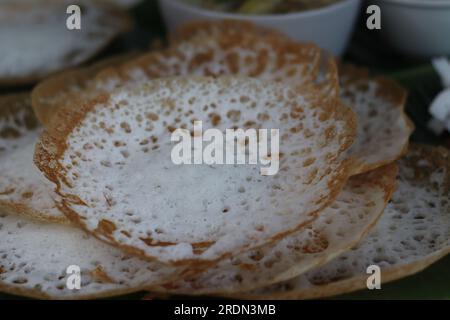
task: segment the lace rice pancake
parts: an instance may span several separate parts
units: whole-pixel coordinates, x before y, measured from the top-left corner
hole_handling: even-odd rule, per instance
[[[339,94],[339,87],[338,72],[333,56],[311,43],[301,43],[294,41],[284,34],[271,28],[260,26],[248,21],[230,20],[220,21],[195,21],[186,23],[168,37],[172,48],[186,48],[188,52],[193,52],[199,61],[214,52],[220,57],[215,59],[218,66],[208,66],[212,62],[205,59],[206,66],[198,65],[205,70],[204,75],[210,75],[233,74],[238,70],[239,74],[273,80],[286,80],[291,84],[296,83],[301,87],[308,81],[323,86],[322,90],[329,90],[328,95],[334,98]],[[245,64],[256,65],[257,72],[249,72]],[[229,59],[240,63],[236,68],[222,65],[230,64]],[[303,68],[303,72],[295,73],[295,67]],[[267,56],[265,51],[273,52]],[[290,60],[295,66],[287,64]],[[305,68],[304,64],[310,64]],[[184,49],[179,52],[185,53]]]
[[[323,85],[323,91],[327,90],[336,93],[338,89],[337,76],[337,69],[333,59],[325,57],[320,49],[313,45],[295,43],[284,38],[276,37],[263,37],[254,28],[238,37],[229,38],[227,33],[220,36],[198,37],[163,50],[153,51],[149,53],[111,67],[98,71],[104,65],[96,66],[76,77],[82,81],[73,82],[73,74],[43,81],[33,92],[33,106],[38,117],[46,126],[50,115],[55,114],[54,109],[61,105],[59,100],[51,98],[55,96],[62,97],[78,90],[80,98],[85,100],[102,92],[108,92],[119,86],[146,82],[156,78],[176,76],[198,75],[203,76],[237,75],[255,77],[272,80],[286,78],[300,87]],[[315,83],[321,71],[323,75],[320,83]],[[89,81],[97,73],[95,83]],[[79,92],[80,87],[85,89]]]
[[[279,83],[247,78],[222,77],[216,78],[187,77],[154,80],[140,86],[123,87],[75,109],[60,110],[56,127],[47,129],[36,148],[35,162],[48,178],[58,185],[56,191],[62,197],[61,205],[69,219],[99,238],[138,256],[175,264],[197,264],[203,262],[210,264],[231,255],[278,241],[317,218],[318,214],[334,200],[346,182],[351,161],[345,158],[346,151],[352,144],[356,130],[355,116],[349,109],[337,104],[323,102],[320,93],[309,90],[305,96],[296,88]],[[199,137],[198,131],[192,132],[192,123],[196,120],[203,121],[203,129],[215,128],[224,131],[229,128],[280,129],[280,167],[277,175],[261,176],[260,165],[175,165],[171,159],[172,150],[171,133],[177,128],[185,128],[192,138]],[[276,153],[266,159],[278,160]]]
[[[368,237],[358,246],[323,266],[291,280],[245,294],[240,295],[239,298],[254,299],[308,299],[332,296],[366,288],[368,276],[366,272],[368,266],[375,265],[380,266],[382,283],[393,281],[419,272],[443,257],[450,253],[450,153],[447,149],[413,144],[405,157],[400,160],[400,172],[397,183],[398,187],[380,220]]]
[[[348,182],[333,204],[324,211],[310,226],[287,237],[276,244],[255,250],[224,260],[214,267],[193,278],[166,284],[155,291],[162,293],[189,295],[220,295],[248,291],[275,283],[293,278],[317,266],[327,262],[358,244],[377,222],[394,190],[397,172],[397,165],[391,164],[368,173],[353,177]]]
[[[270,36],[263,37],[250,31],[230,37],[226,34],[220,36],[196,37],[169,47],[165,50],[151,52],[117,67],[106,69],[97,76],[98,88],[108,90],[125,84],[140,83],[153,79],[163,77],[192,75],[207,76],[235,75],[253,77],[269,80],[284,80],[299,87],[313,86],[318,78],[321,64],[322,51],[314,45],[298,43],[282,38]]]
[[[363,173],[396,160],[402,156],[407,150],[409,138],[414,129],[414,125],[404,111],[406,100],[406,91],[395,82],[387,78],[380,77],[370,78],[367,70],[354,67],[350,65],[345,65],[340,68],[341,99],[343,103],[353,109],[358,118],[358,132],[356,140],[349,152],[358,161],[352,169],[352,173]]]
[[[0,291],[6,293],[41,299],[87,299],[102,298],[140,291],[149,286],[157,285],[181,274],[182,269],[177,269],[155,262],[151,263],[127,256],[120,251],[93,238],[88,236],[80,230],[68,226],[38,222],[17,216],[0,213]],[[79,270],[81,278],[80,289],[71,289],[70,285],[76,286],[76,281],[74,277]]]
[[[1,174],[0,185],[0,207],[9,213],[0,212],[0,291],[29,297],[49,299],[77,299],[107,297],[137,291],[166,282],[176,276],[181,276],[183,268],[176,269],[159,263],[146,262],[125,255],[118,250],[88,236],[81,231],[64,225],[46,224],[38,220],[68,224],[69,221],[56,206],[54,200],[57,196],[54,190],[54,184],[48,181],[34,165],[33,158],[35,144],[42,130],[33,114],[30,104],[30,97],[28,93],[0,96],[0,170]],[[82,282],[80,290],[69,290],[66,286],[67,276],[66,269],[71,265],[78,265],[81,269]],[[36,218],[32,220],[25,216]]]
[[[25,3],[12,1],[0,3],[0,37],[2,45],[0,49],[0,85],[15,85],[32,83],[50,74],[82,63],[86,61],[97,53],[119,34],[129,30],[131,23],[130,17],[123,11],[101,1],[79,1],[75,3],[81,6],[83,16],[81,30],[71,30],[65,28],[68,17],[66,12],[68,4],[75,4],[69,1],[44,0],[38,2],[30,1]]]
[[[82,92],[85,99],[101,92],[108,92],[118,87],[132,83],[143,83],[155,78],[182,75],[198,75],[215,76],[237,74],[271,80],[284,81],[291,84],[295,83],[300,87],[315,85],[327,96],[333,99],[340,95],[342,102],[353,109],[358,117],[358,136],[349,154],[357,159],[352,170],[352,175],[366,172],[396,160],[406,151],[408,139],[413,130],[413,125],[404,112],[406,93],[397,83],[384,78],[370,78],[365,70],[346,65],[340,68],[340,81],[334,59],[313,45],[295,43],[284,37],[245,22],[223,21],[221,22],[197,22],[188,24],[172,37],[172,47],[162,51],[155,51],[121,64],[117,67],[110,67],[98,72],[96,84],[89,82],[95,89]],[[33,93],[33,105],[39,118],[41,114],[54,114],[54,105],[50,103],[38,105],[50,93],[64,97],[70,90],[44,82]],[[62,79],[56,84],[71,82]],[[379,147],[382,142],[384,147]],[[339,80],[341,87],[339,91]]]

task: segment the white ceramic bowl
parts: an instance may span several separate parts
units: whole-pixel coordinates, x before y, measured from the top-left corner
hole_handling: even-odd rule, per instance
[[[381,10],[381,33],[387,39],[394,49],[407,55],[423,57],[430,57],[450,54],[450,0],[377,0],[371,2],[380,6]]]
[[[306,42],[312,42],[338,56],[344,52],[350,39],[360,8],[360,0],[341,0],[340,2],[318,9],[293,13],[272,15],[246,15],[220,12],[216,11],[208,10],[187,4],[180,0],[159,0],[160,9],[168,30],[170,32],[174,31],[177,27],[186,22],[194,20],[212,20],[235,19],[250,21],[260,25],[272,27],[281,31],[296,40]]]

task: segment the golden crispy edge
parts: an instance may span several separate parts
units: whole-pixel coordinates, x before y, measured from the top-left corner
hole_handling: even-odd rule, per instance
[[[384,199],[384,203],[381,210],[377,213],[373,220],[355,241],[338,250],[329,255],[322,257],[319,261],[315,261],[313,265],[309,266],[307,270],[323,265],[343,253],[349,250],[362,241],[365,237],[374,227],[381,217],[388,202],[391,198],[396,186],[396,178],[398,171],[398,166],[395,162],[384,166],[376,169],[376,170],[363,174],[351,177],[351,179],[347,181],[347,184],[358,185],[365,185],[370,184],[378,186],[382,189],[385,195]],[[291,278],[298,276],[298,272],[293,272]],[[284,281],[286,278],[275,281],[277,282]]]
[[[0,201],[0,210],[8,213],[33,219],[35,221],[54,223],[61,224],[70,225],[70,222],[62,213],[60,217],[57,217],[45,214],[45,212],[38,211],[26,205],[9,201]]]
[[[31,107],[30,95],[27,91],[22,93],[13,94],[2,96],[0,96],[0,117],[8,116],[16,113],[25,109],[30,117],[28,121],[31,127],[37,127],[38,123],[32,112]],[[60,218],[48,215],[44,212],[37,211],[33,208],[18,202],[4,200],[0,200],[0,208],[11,214],[21,215],[35,220],[59,223],[69,224],[69,220],[62,215]]]
[[[361,275],[323,285],[301,290],[293,290],[288,292],[276,293],[266,295],[262,294],[246,294],[239,297],[243,299],[258,299],[262,300],[269,299],[311,299],[328,297],[351,292],[366,288],[367,275]],[[414,274],[419,272],[436,262],[450,253],[450,247],[445,247],[426,256],[421,260],[405,265],[383,269],[383,282],[385,283],[400,279]],[[434,147],[426,145],[412,144],[410,150],[413,152],[418,152],[423,159],[427,159],[434,166],[441,166],[447,169],[445,182],[450,190],[450,151],[442,147]],[[415,161],[419,160],[414,155]]]
[[[115,79],[119,81],[126,81],[129,77],[129,71],[133,69],[139,69],[147,74],[148,78],[151,79],[160,76],[149,72],[148,66],[155,65],[159,65],[161,56],[167,57],[171,56],[176,57],[182,61],[185,55],[176,47],[179,42],[191,42],[200,44],[208,39],[213,39],[223,48],[237,47],[242,45],[251,46],[262,41],[268,43],[280,53],[279,57],[283,57],[283,53],[294,52],[299,58],[300,62],[303,61],[312,64],[310,73],[316,78],[319,72],[319,58],[316,62],[312,57],[314,54],[318,59],[323,52],[316,45],[308,43],[300,43],[292,41],[284,35],[266,28],[261,33],[261,27],[257,26],[252,23],[235,21],[231,21],[206,22],[204,21],[189,23],[185,32],[190,35],[177,38],[177,41],[172,41],[171,46],[162,50],[150,52],[139,57],[128,61],[116,67],[111,67],[101,71],[97,76],[97,80],[102,81],[106,81],[110,79]],[[337,73],[335,63],[330,59],[327,63],[325,70],[335,73],[334,77],[337,78]],[[199,54],[198,59],[200,61],[207,58]],[[337,82],[332,84],[338,91],[339,83]],[[245,32],[242,32],[242,27],[246,27]],[[172,73],[165,76],[174,76]],[[230,28],[223,28],[224,25]],[[279,63],[283,62],[281,58]]]
[[[415,126],[405,112],[405,108],[407,96],[407,91],[395,81],[389,78],[381,76],[371,77],[369,75],[368,69],[359,67],[349,64],[345,64],[339,63],[338,66],[340,76],[345,76],[344,86],[348,84],[357,83],[363,81],[375,81],[378,86],[377,96],[393,105],[393,107],[401,109],[401,119],[407,134],[402,142],[402,148],[396,156],[378,161],[380,162],[370,164],[366,163],[362,160],[355,159],[355,163],[352,169],[352,175],[355,175],[367,172],[388,164],[404,156],[408,150],[409,138],[415,129]]]
[[[321,50],[320,58],[321,56],[318,75],[325,75],[325,79],[319,80],[317,81],[317,85],[320,90],[325,90],[333,99],[340,99],[340,90],[341,90],[339,81],[339,77],[338,62],[331,54],[324,50]],[[327,92],[326,90],[331,90]]]
[[[106,234],[99,235],[95,230],[89,230],[75,211],[69,208],[68,203],[85,205],[85,203],[76,195],[61,194],[61,184],[71,185],[65,177],[65,170],[59,162],[67,148],[66,139],[76,127],[80,125],[86,114],[98,105],[106,103],[110,98],[109,94],[103,93],[96,98],[76,108],[68,107],[62,107],[57,112],[52,125],[45,130],[37,144],[34,159],[35,163],[48,179],[57,185],[56,192],[62,196],[63,200],[59,208],[74,224],[102,240],[122,249],[132,255],[152,261],[156,258],[147,256],[142,250],[120,243]],[[340,158],[351,145],[356,134],[356,116],[351,109],[344,106],[338,100],[325,104],[318,104],[318,107],[323,109],[325,115],[334,116],[347,124],[341,143],[341,148],[333,161],[341,164],[328,185],[331,191],[327,199],[323,200],[320,209],[310,213],[310,220],[287,231],[276,235],[268,239],[268,243],[273,243],[302,228],[315,219],[321,211],[333,202],[346,183],[353,160]],[[213,261],[208,260],[190,259],[172,262],[174,266],[192,264],[210,266],[226,258],[230,254],[226,254]],[[171,81],[175,78],[166,78],[158,81],[162,83]],[[206,77],[196,77],[196,81],[208,81]],[[223,77],[225,82],[231,77]],[[321,95],[318,90],[317,96]],[[241,250],[248,250],[248,247]]]
[[[121,34],[129,32],[133,26],[133,20],[128,11],[119,7],[118,6],[104,0],[96,0],[96,4],[102,6],[103,12],[108,13],[111,17],[115,17],[119,23],[117,25],[117,29],[116,33],[105,39],[104,43],[91,53],[85,62],[96,56],[98,54],[104,49],[117,37]],[[39,74],[33,74],[26,76],[16,77],[0,78],[0,87],[2,86],[7,87],[27,85],[35,83],[47,76],[61,72],[62,70],[45,75]],[[14,3],[12,4],[1,4],[5,7],[4,10],[23,10],[23,7],[27,7],[31,4],[19,3]],[[45,0],[46,4],[44,5],[60,5],[61,2],[57,0]]]
[[[367,288],[367,275],[362,275],[360,276],[332,283],[303,290],[295,290],[287,292],[267,294],[244,294],[237,297],[244,300],[289,300],[312,299],[317,299],[330,297],[343,294],[349,293]],[[446,249],[435,252],[422,260],[406,266],[400,266],[395,268],[391,268],[387,270],[383,270],[383,283],[387,283],[410,276],[422,271],[431,265],[444,257],[450,253],[450,249]]]

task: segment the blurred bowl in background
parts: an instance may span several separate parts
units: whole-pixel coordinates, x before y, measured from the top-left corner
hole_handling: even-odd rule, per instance
[[[450,0],[375,0],[369,2],[379,5],[381,9],[381,34],[395,50],[407,55],[425,58],[450,54]]]
[[[113,3],[118,6],[125,8],[131,8],[137,5],[144,0],[107,0]]]
[[[247,15],[214,11],[205,9],[185,3],[181,0],[159,0],[160,9],[168,31],[172,32],[178,27],[184,23],[195,20],[220,20],[229,19],[250,21],[259,25],[271,27],[283,32],[295,40],[305,42],[312,42],[338,56],[343,54],[350,40],[360,9],[361,0],[342,0],[336,3],[317,9],[284,14],[258,15]]]

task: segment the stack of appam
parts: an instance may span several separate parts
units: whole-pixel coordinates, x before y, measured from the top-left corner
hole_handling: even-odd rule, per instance
[[[449,152],[440,148],[407,144],[413,127],[404,112],[406,92],[390,79],[369,76],[366,71],[347,65],[337,65],[335,60],[314,45],[297,43],[276,32],[240,22],[192,22],[170,37],[168,47],[136,56],[122,56],[51,77],[38,84],[32,92],[5,96],[0,99],[0,173],[0,291],[38,298],[70,299],[97,298],[145,290],[155,295],[209,295],[248,299],[292,299],[326,297],[367,287],[367,266],[380,266],[384,281],[391,281],[419,271],[448,253],[450,245]],[[185,129],[195,142],[201,134],[193,129],[194,121],[202,121],[203,129],[279,129],[280,155],[268,154],[273,159],[279,156],[279,171],[274,175],[260,175],[260,165],[207,164],[177,165],[170,158],[174,146],[170,136],[176,128]],[[81,289],[68,287],[68,268],[77,265],[81,271]]]

